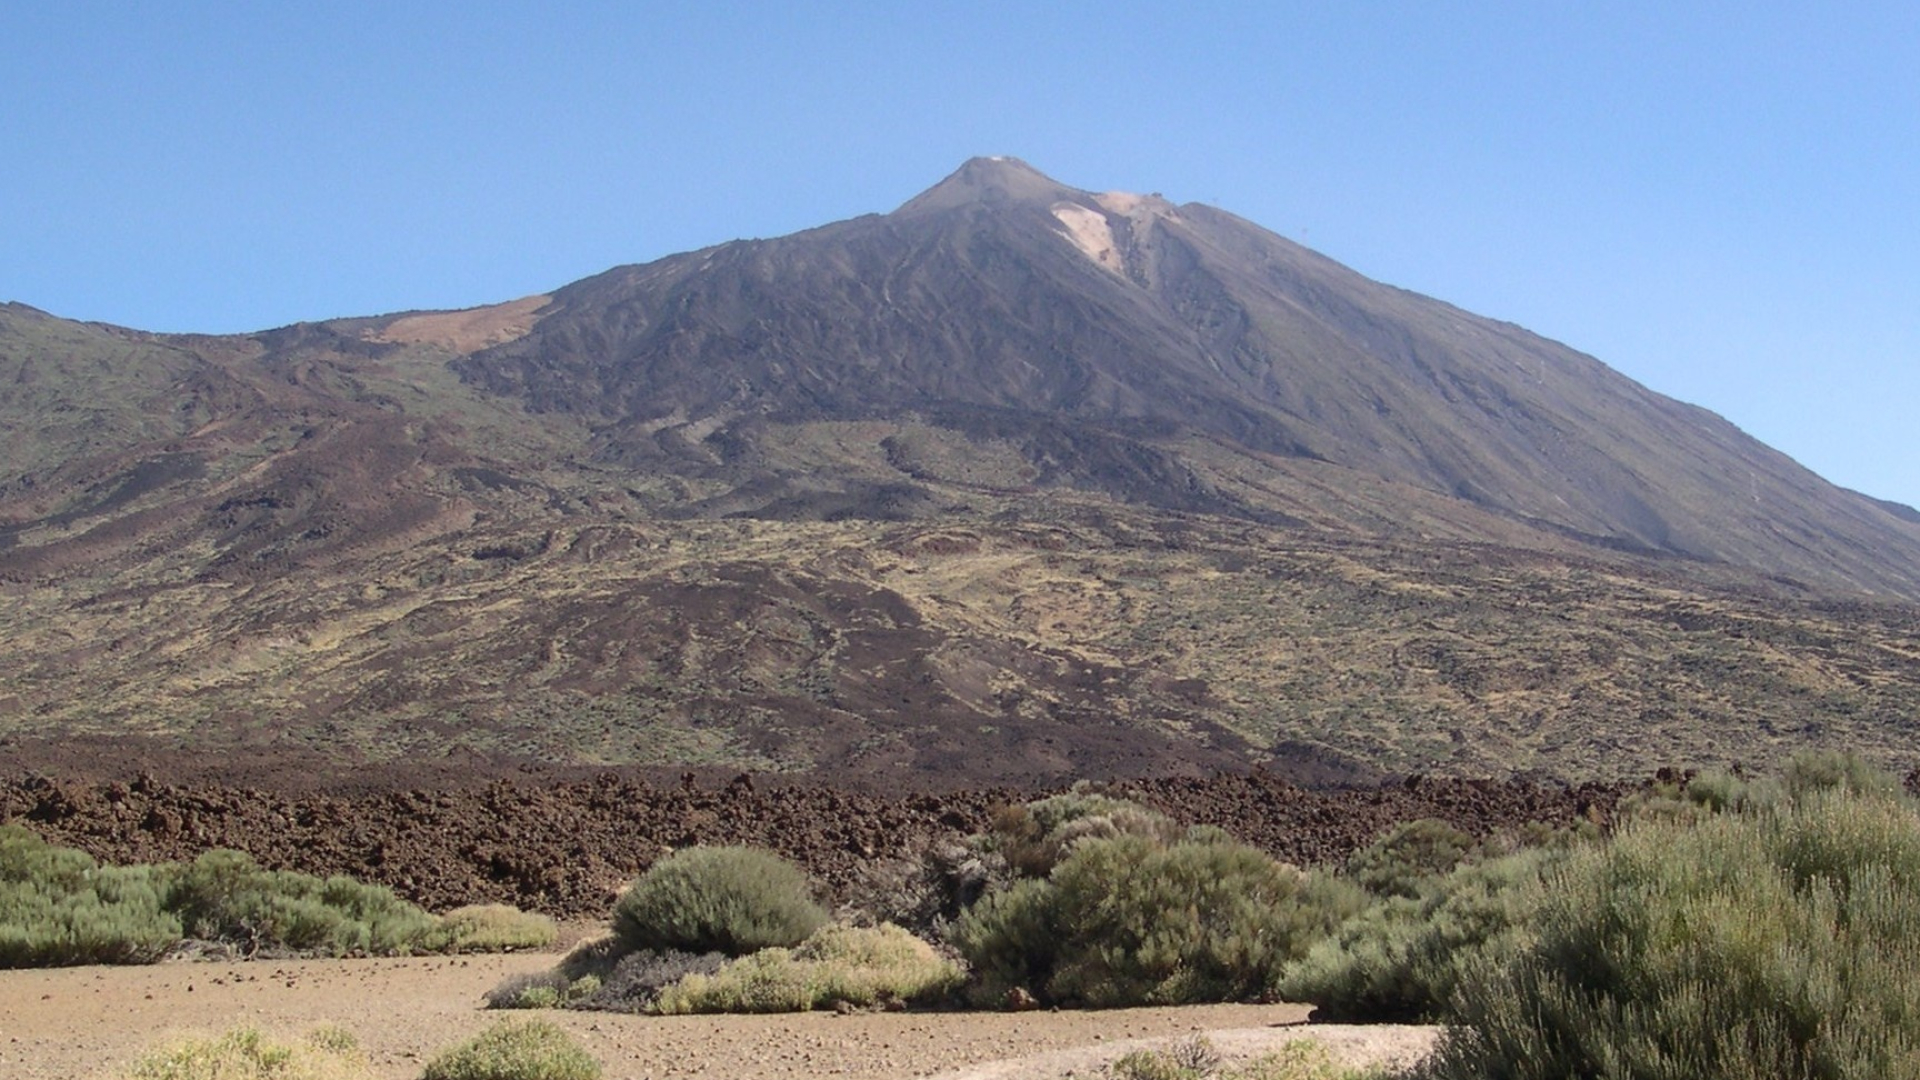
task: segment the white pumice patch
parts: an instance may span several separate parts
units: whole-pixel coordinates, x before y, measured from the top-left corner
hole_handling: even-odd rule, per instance
[[[1060,201],[1051,207],[1051,212],[1062,224],[1068,239],[1098,265],[1116,274],[1124,275],[1124,264],[1106,215],[1077,203]]]

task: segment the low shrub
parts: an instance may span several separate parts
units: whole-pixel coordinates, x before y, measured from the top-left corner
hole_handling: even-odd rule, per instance
[[[1108,1065],[1107,1074],[1115,1080],[1201,1080],[1218,1076],[1223,1060],[1211,1042],[1205,1036],[1195,1035],[1177,1042],[1164,1050],[1133,1050]]]
[[[603,987],[600,976],[590,974],[571,979],[558,970],[544,972],[515,975],[503,981],[484,996],[484,1007],[491,1009],[538,1009],[576,1006],[593,996]]]
[[[1920,956],[1912,928],[1920,923],[1920,818],[1906,800],[1859,793],[1851,783],[1806,787],[1790,802],[1747,813],[1722,814],[1691,825],[1646,820],[1628,824],[1608,845],[1578,851],[1539,887],[1527,914],[1531,935],[1507,960],[1475,960],[1457,987],[1455,1029],[1429,1066],[1433,1078],[1525,1078],[1578,1076],[1751,1078],[1795,1076],[1857,1080],[1920,1077]]]
[[[553,919],[544,915],[525,912],[504,903],[460,907],[445,913],[424,939],[428,951],[457,953],[466,952],[498,952],[543,948],[553,944],[558,936],[558,929]]]
[[[1352,885],[1285,867],[1258,850],[1213,835],[1164,846],[1142,836],[1127,835],[1079,843],[1045,880],[1027,880],[985,898],[956,923],[951,940],[974,968],[976,997],[992,1002],[1020,989],[1045,1002],[1101,1007],[1251,999],[1268,993],[1283,967],[1364,904],[1364,895]]]
[[[1182,829],[1167,816],[1131,801],[1077,788],[1073,791],[998,810],[994,815],[989,843],[1005,858],[1010,869],[1019,876],[1033,878],[1044,877],[1083,839],[1108,839],[1122,835],[1142,836],[1165,845],[1181,837]]]
[[[661,992],[690,975],[711,975],[720,970],[729,959],[721,953],[656,952],[648,950],[622,954],[600,978],[598,990],[581,998],[573,1005],[577,1008],[626,1013],[652,1012]]]
[[[1393,895],[1347,920],[1331,936],[1316,942],[1303,958],[1287,968],[1276,989],[1284,1000],[1314,1003],[1316,1021],[1408,1023],[1444,1019],[1463,964],[1480,950],[1511,950],[1521,932],[1522,916],[1543,873],[1566,855],[1567,848],[1528,848],[1512,855],[1457,867],[1452,873],[1424,882],[1416,896]]]
[[[1205,1036],[1193,1036],[1162,1051],[1133,1051],[1115,1060],[1105,1071],[1110,1080],[1386,1080],[1383,1073],[1351,1070],[1340,1066],[1322,1043],[1308,1039],[1290,1041],[1279,1050],[1236,1065],[1226,1064]]]
[[[1690,822],[1718,813],[1758,813],[1780,808],[1805,799],[1835,793],[1873,799],[1904,799],[1904,787],[1896,776],[1853,754],[1829,749],[1799,752],[1789,759],[1779,775],[1754,777],[1724,770],[1711,770],[1680,778],[1664,773],[1648,790],[1625,801],[1621,808],[1624,819]]]
[[[1473,837],[1438,819],[1421,819],[1396,825],[1384,835],[1350,857],[1345,869],[1346,877],[1370,892],[1380,896],[1418,897],[1425,882],[1454,870],[1472,854],[1477,846]]]
[[[625,951],[618,939],[610,935],[580,943],[551,971],[511,976],[486,994],[485,1007],[496,1009],[537,1008],[566,1008],[640,1014],[650,1010],[662,990],[690,974],[713,974],[729,959],[720,953],[695,954],[678,952]]]
[[[240,1028],[218,1037],[190,1039],[143,1056],[126,1075],[127,1080],[370,1080],[373,1074],[351,1035],[337,1028],[321,1028],[295,1044],[269,1039],[253,1028]]]
[[[303,1040],[306,1044],[323,1051],[342,1054],[355,1054],[359,1052],[360,1046],[358,1038],[346,1029],[334,1024],[323,1024],[307,1032]]]
[[[600,1080],[602,1068],[566,1031],[543,1019],[501,1022],[476,1037],[433,1058],[426,1067],[422,1080]]]
[[[1851,753],[1829,750],[1802,751],[1791,757],[1782,771],[1781,782],[1790,798],[1799,799],[1833,793],[1841,793],[1866,798],[1899,800],[1904,797],[1904,787],[1896,776]]]
[[[190,937],[242,943],[249,951],[263,950],[339,956],[351,953],[396,954],[429,947],[438,922],[431,914],[401,899],[384,886],[366,884],[344,876],[322,878],[296,872],[266,870],[241,851],[219,850],[204,854],[189,864],[165,866],[159,873],[166,908],[177,916]]]
[[[102,867],[81,851],[49,845],[36,834],[15,825],[0,826],[0,968],[94,964],[146,963],[156,960],[181,939],[181,922],[166,910],[149,868]]]
[[[23,827],[0,825],[0,967],[153,962],[188,938],[212,942],[249,954],[398,954],[421,951],[481,951],[551,944],[556,932],[551,920],[498,905],[460,909],[439,920],[384,888],[340,876],[326,878],[262,868],[243,852],[209,851],[191,863],[103,868],[79,850],[51,845]]]
[[[712,974],[690,974],[661,990],[653,1009],[661,1014],[803,1012],[841,1004],[860,1007],[891,1003],[906,1004],[946,997],[965,977],[958,965],[938,955],[932,947],[896,925],[866,928],[835,926],[822,929],[794,949],[771,948],[731,961]]]
[[[812,900],[805,875],[798,867],[770,851],[745,847],[693,847],[671,854],[646,871],[616,903],[612,931],[626,950],[715,952],[737,957],[767,947],[796,945],[827,922],[827,914]]]

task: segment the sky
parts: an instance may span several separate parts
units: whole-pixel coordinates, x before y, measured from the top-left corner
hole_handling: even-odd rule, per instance
[[[1013,154],[1075,188],[1156,192],[1227,209],[1377,278],[1564,341],[1658,391],[1711,409],[1841,485],[1920,505],[1920,109],[1920,5],[1904,2],[1325,3],[968,2],[824,3],[255,3],[19,2],[0,8],[0,31],[15,43],[0,71],[0,296],[65,316],[159,331],[240,332],[339,316],[479,305],[542,292],[619,264],[894,208],[974,155]]]

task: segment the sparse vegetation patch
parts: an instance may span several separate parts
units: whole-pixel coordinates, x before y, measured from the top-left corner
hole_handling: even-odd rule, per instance
[[[1228,1064],[1203,1035],[1181,1040],[1165,1050],[1134,1051],[1119,1057],[1105,1071],[1108,1080],[1386,1080],[1384,1073],[1349,1070],[1338,1065],[1324,1045],[1307,1038],[1290,1042],[1279,1050],[1242,1063]]]
[[[319,1028],[300,1041],[289,1042],[273,1039],[252,1028],[240,1028],[216,1037],[187,1039],[145,1055],[125,1075],[125,1080],[370,1080],[373,1074],[352,1035],[337,1028]]]

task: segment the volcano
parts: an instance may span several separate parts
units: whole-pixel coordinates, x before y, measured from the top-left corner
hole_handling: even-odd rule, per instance
[[[1769,756],[1811,741],[1897,747],[1920,698],[1914,605],[1920,598],[1920,514],[1835,487],[1707,410],[1661,396],[1563,344],[1370,279],[1227,212],[1156,195],[1075,190],[1012,158],[977,158],[891,212],[672,256],[488,308],[332,320],[231,337],[156,335],[0,307],[0,584],[0,735],[36,744],[75,736],[392,760],[462,754],[998,779],[1283,762],[1339,773],[1382,768],[1623,768],[1643,754]]]

